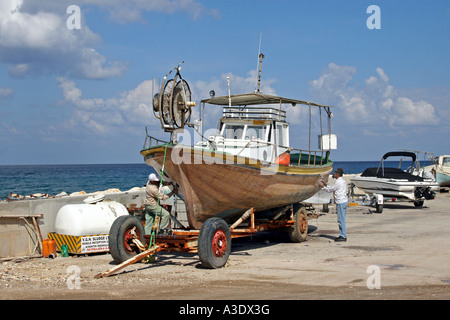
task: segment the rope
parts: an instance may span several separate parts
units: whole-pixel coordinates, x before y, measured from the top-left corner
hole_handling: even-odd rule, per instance
[[[164,154],[163,163],[160,176],[160,182],[158,191],[157,208],[159,208],[159,214],[158,212],[156,213],[154,222],[152,227],[152,231],[150,239],[149,248],[155,245],[156,243],[156,233],[159,232],[160,222],[160,218],[162,210],[160,203],[160,191],[163,185],[163,181],[165,162],[166,161],[167,147],[169,143],[165,143],[165,149]]]

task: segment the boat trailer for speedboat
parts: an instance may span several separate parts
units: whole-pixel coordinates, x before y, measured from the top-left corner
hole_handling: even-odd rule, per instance
[[[349,198],[348,205],[351,206],[360,206],[358,205],[374,207],[376,213],[383,213],[383,207],[385,200],[390,201],[396,201],[396,198],[386,198],[381,194],[373,194],[369,195],[367,194],[360,196],[356,197],[354,192],[355,184],[351,183],[350,182],[348,190]]]
[[[179,252],[198,253],[200,261],[204,267],[213,269],[223,267],[227,262],[231,249],[231,239],[236,238],[250,236],[262,231],[273,230],[287,230],[292,242],[302,242],[307,240],[308,220],[305,206],[298,203],[281,208],[273,209],[279,211],[275,217],[269,220],[255,218],[255,210],[252,208],[248,210],[231,225],[221,218],[213,217],[206,220],[200,230],[188,229],[172,229],[170,234],[158,234],[159,216],[156,217],[154,227],[155,232],[150,235],[145,234],[143,222],[137,216],[131,215],[118,217],[111,227],[109,238],[110,252],[114,260],[118,265],[95,276],[96,279],[109,276],[134,263],[144,260],[151,260],[157,252],[163,251],[168,252]],[[170,217],[177,222],[176,218]]]

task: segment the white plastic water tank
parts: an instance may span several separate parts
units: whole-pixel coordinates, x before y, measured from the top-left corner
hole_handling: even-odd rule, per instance
[[[114,221],[120,216],[129,214],[127,209],[121,204],[114,201],[106,201],[92,204],[69,204],[62,207],[57,213],[55,223],[55,229],[56,233],[61,234],[75,236],[95,235],[102,234],[109,234],[110,228]]]

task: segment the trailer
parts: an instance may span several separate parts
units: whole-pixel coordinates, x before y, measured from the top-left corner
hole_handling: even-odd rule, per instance
[[[375,193],[365,194],[361,196],[356,196],[354,192],[356,185],[352,182],[348,184],[349,205],[362,205],[371,206],[375,207],[377,213],[382,213],[383,209],[384,203],[391,202],[413,202],[416,207],[422,207],[425,199],[428,199],[428,197],[422,197],[418,196],[415,200],[411,200],[411,198],[405,196],[400,193],[399,195],[384,195],[379,193]],[[431,194],[434,200],[434,191],[431,191],[430,195]],[[418,195],[418,191],[414,194]]]
[[[278,208],[272,210],[270,219],[264,219],[265,212],[255,212],[254,207],[247,210],[231,225],[219,217],[212,217],[206,220],[200,229],[173,228],[169,234],[145,234],[143,220],[133,214],[118,217],[111,226],[109,237],[109,250],[113,259],[118,265],[95,276],[95,278],[101,278],[109,276],[132,264],[145,259],[150,260],[157,252],[182,252],[197,253],[202,266],[206,268],[214,269],[223,267],[228,260],[231,250],[232,239],[237,238],[251,236],[259,232],[270,230],[282,230],[288,232],[291,242],[302,242],[307,240],[308,222],[306,207],[301,202]],[[141,207],[130,209],[130,212],[146,210]],[[175,216],[170,215],[175,225],[180,225]],[[273,216],[274,211],[278,212]]]
[[[383,195],[379,194],[373,194],[371,195],[365,195],[357,197],[353,196],[351,196],[348,202],[349,207],[350,206],[360,206],[358,205],[374,207],[376,213],[382,213],[383,211],[383,205],[386,198]]]

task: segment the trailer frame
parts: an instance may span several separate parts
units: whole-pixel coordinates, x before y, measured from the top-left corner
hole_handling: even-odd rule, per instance
[[[179,252],[198,253],[202,264],[208,268],[220,268],[226,263],[231,246],[231,239],[251,236],[259,232],[265,231],[282,230],[288,230],[292,241],[297,242],[306,241],[308,229],[308,219],[305,206],[299,203],[286,206],[281,212],[280,217],[286,216],[288,218],[277,220],[273,219],[255,219],[255,212],[254,207],[248,210],[230,226],[226,227],[222,225],[221,229],[209,231],[212,235],[212,238],[204,240],[208,232],[202,229],[211,227],[209,221],[226,223],[223,219],[216,217],[207,219],[200,230],[194,229],[172,229],[171,234],[158,234],[155,238],[154,246],[148,247],[151,242],[151,235],[143,235],[144,243],[140,240],[139,232],[134,228],[129,231],[126,241],[129,245],[136,249],[136,255],[132,256],[128,259],[123,261],[116,266],[106,271],[96,275],[95,278],[101,278],[109,276],[130,265],[162,251],[167,252]],[[206,254],[201,252],[202,244],[206,243],[208,254],[213,256],[213,261],[201,259]],[[216,258],[222,261],[217,264],[214,263]]]

